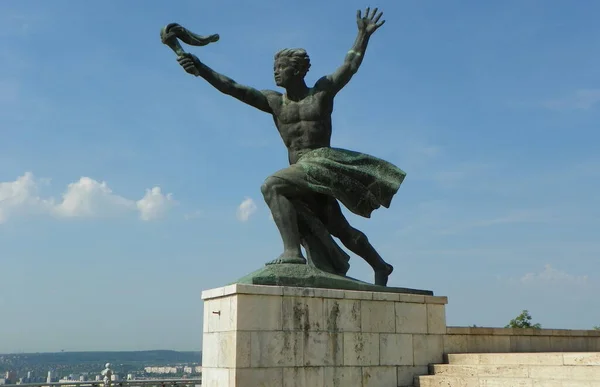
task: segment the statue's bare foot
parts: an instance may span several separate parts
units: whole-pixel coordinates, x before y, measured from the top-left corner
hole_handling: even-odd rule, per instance
[[[386,263],[384,268],[379,269],[375,270],[375,285],[383,286],[387,286],[388,279],[390,274],[392,273],[394,269],[392,265]]]
[[[307,262],[305,258],[300,254],[296,253],[290,253],[284,252],[276,259],[266,263],[266,265],[281,264],[306,264]]]

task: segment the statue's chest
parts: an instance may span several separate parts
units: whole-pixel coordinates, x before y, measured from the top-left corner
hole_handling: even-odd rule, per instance
[[[317,96],[309,96],[299,102],[284,99],[280,107],[278,117],[279,122],[285,124],[295,123],[303,121],[320,121],[323,117],[322,107]]]

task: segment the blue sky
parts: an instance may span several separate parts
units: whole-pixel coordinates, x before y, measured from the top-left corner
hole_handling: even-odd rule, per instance
[[[202,80],[193,78],[180,70],[173,52],[159,41],[159,29],[175,21],[200,34],[220,33],[221,41],[206,47],[188,49],[213,68],[241,82],[263,89],[272,87],[272,55],[283,47],[305,47],[313,59],[308,82],[335,70],[356,37],[355,11],[370,4],[354,0],[341,2],[219,1],[146,2],[141,0],[80,2],[58,1],[0,1],[0,273],[0,352],[74,350],[169,349],[201,349],[202,290],[222,286],[256,269],[281,253],[281,242],[258,187],[269,174],[287,165],[286,152],[269,116],[218,93]],[[502,326],[525,308],[545,327],[587,329],[600,324],[600,251],[600,134],[600,103],[599,4],[592,1],[502,1],[415,2],[379,0],[387,22],[373,37],[360,71],[335,100],[333,145],[373,154],[397,164],[409,174],[389,209],[376,211],[371,220],[349,215],[350,222],[367,234],[380,253],[396,267],[390,285],[429,289],[448,298],[448,325]],[[355,256],[349,275],[371,282],[372,270]]]

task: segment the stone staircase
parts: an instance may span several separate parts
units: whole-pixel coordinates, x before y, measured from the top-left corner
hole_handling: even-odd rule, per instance
[[[471,354],[448,354],[448,364],[430,365],[430,375],[415,377],[415,387],[543,387],[600,387],[600,352],[567,353],[563,352],[551,352],[547,353],[493,353]]]

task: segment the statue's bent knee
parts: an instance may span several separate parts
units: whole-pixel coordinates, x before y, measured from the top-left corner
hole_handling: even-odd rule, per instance
[[[264,182],[261,186],[261,191],[263,195],[263,197],[267,200],[275,194],[276,194],[277,188],[277,187],[282,185],[283,180],[277,177],[273,176],[269,176]]]

